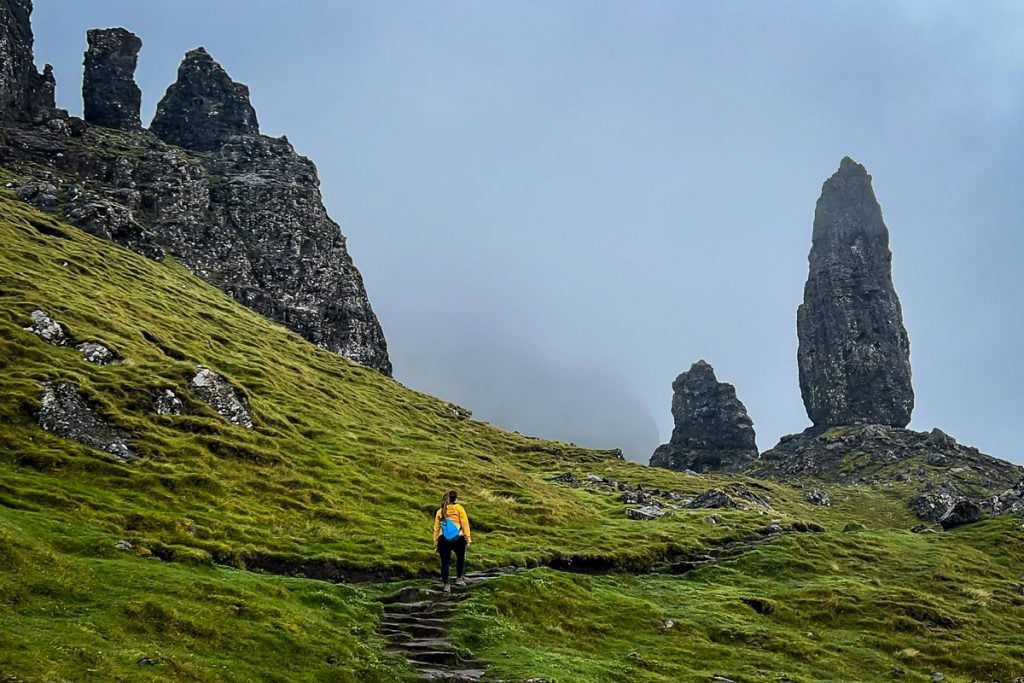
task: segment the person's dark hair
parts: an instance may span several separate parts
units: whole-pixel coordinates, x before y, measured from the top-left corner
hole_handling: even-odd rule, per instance
[[[444,494],[441,505],[441,518],[444,519],[447,515],[447,507],[448,505],[456,502],[457,498],[457,492],[453,489]]]

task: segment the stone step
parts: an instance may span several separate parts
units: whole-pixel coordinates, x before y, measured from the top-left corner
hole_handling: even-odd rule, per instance
[[[385,605],[385,613],[422,614],[436,612],[447,612],[453,610],[457,605],[456,601],[437,601],[426,600],[410,603],[394,603]]]
[[[384,613],[381,625],[382,628],[400,628],[401,626],[410,624],[424,626],[444,626],[445,622],[442,618],[424,617],[406,614],[388,613]]]
[[[450,651],[439,650],[433,651],[428,650],[422,651],[413,650],[402,652],[410,666],[417,669],[422,669],[426,667],[437,667],[438,665],[455,664],[459,664],[459,659],[457,653]],[[400,652],[396,648],[392,651]]]
[[[441,683],[474,683],[482,679],[486,672],[482,669],[468,669],[470,668],[445,670],[429,668],[428,667],[433,666],[424,662],[424,667],[417,667],[421,680],[435,681]]]
[[[394,644],[392,647],[413,651],[421,651],[419,650],[430,651],[447,650],[454,651],[454,645],[448,641],[441,639],[436,639],[422,638],[399,644]]]
[[[394,635],[403,635],[410,639],[415,638],[439,638],[444,636],[446,629],[442,626],[426,626],[411,624],[407,624],[400,628],[389,628],[381,627],[378,632],[386,637]]]

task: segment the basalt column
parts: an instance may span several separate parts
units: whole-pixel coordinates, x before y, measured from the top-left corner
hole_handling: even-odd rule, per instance
[[[877,424],[904,427],[909,423],[914,403],[907,332],[904,328],[900,303],[892,282],[888,231],[865,167],[847,157],[842,160],[839,170],[825,182],[816,207],[809,261],[809,275],[797,317],[799,345],[798,355],[800,388],[808,415],[815,426]]]

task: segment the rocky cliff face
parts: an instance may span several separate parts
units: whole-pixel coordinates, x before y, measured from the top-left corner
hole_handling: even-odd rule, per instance
[[[732,385],[718,381],[711,365],[702,360],[693,364],[689,370],[679,375],[673,383],[672,412],[675,424],[669,443],[659,446],[650,460],[650,465],[683,471],[688,469],[697,472],[713,470],[738,471],[758,457],[752,420],[748,417],[744,404],[740,402]]]
[[[134,74],[142,42],[137,36],[122,28],[94,29],[87,32],[88,47],[84,60],[83,97],[83,117],[88,123],[113,128],[128,130],[137,130],[141,128],[140,110],[141,104],[141,91],[134,80]]]
[[[0,0],[0,117],[13,120],[41,122],[54,107],[55,82],[50,65],[46,65],[43,75],[37,72],[33,60],[33,36],[30,24],[31,0]]]
[[[845,157],[838,171],[825,182],[816,208],[809,262],[809,274],[798,316],[800,387],[809,418],[817,426],[876,424],[904,427],[909,423],[914,403],[907,334],[903,324],[900,304],[892,283],[888,234],[865,167]]]
[[[28,21],[29,3],[23,0],[0,0],[22,12],[6,12],[0,65],[20,64],[17,78],[0,75],[1,87],[17,94],[6,98],[0,119],[0,165],[20,176],[16,188],[21,198],[49,211],[60,211],[68,221],[97,236],[118,242],[154,259],[170,253],[187,267],[248,307],[292,329],[314,343],[389,375],[392,369],[383,332],[369,302],[360,274],[347,252],[345,237],[323,207],[315,164],[296,153],[287,139],[260,135],[246,86],[235,83],[204,49],[189,52],[160,106],[151,132],[134,129],[138,113],[133,72],[139,39],[122,29],[91,32],[83,91],[90,120],[106,127],[71,118],[36,126],[23,115],[34,98],[24,60],[31,69],[31,31]]]

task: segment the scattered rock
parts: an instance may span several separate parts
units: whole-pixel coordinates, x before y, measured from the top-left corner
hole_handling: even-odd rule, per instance
[[[80,396],[75,386],[67,382],[45,383],[42,398],[42,407],[39,413],[38,420],[41,427],[59,436],[77,441],[86,445],[106,452],[121,462],[128,462],[135,459],[135,455],[127,444],[129,435],[121,430],[110,427],[88,406]]]
[[[138,659],[136,663],[140,666],[155,666],[158,662],[151,658],[147,657],[143,657]]]
[[[668,468],[674,470],[703,472],[711,470],[739,471],[758,455],[753,424],[732,385],[718,381],[711,365],[700,359],[688,371],[679,375],[673,383],[672,412],[675,424],[670,441],[658,447],[650,461],[651,466]]]
[[[910,500],[910,508],[919,519],[931,522],[938,522],[962,495],[958,487],[949,481],[938,484],[929,484],[925,486],[923,491],[913,496]]]
[[[552,481],[560,484],[567,485],[573,488],[578,488],[582,486],[583,482],[572,474],[567,472],[565,473],[548,478],[549,481]]]
[[[640,491],[625,491],[619,496],[619,500],[624,503],[630,505],[647,505],[654,501],[654,497],[646,492]]]
[[[85,361],[102,365],[108,365],[118,360],[119,356],[114,352],[105,346],[96,342],[83,342],[76,346]]]
[[[63,324],[56,321],[45,312],[39,309],[31,311],[32,324],[24,329],[37,335],[48,343],[60,346],[65,346],[72,343],[72,339],[67,329]]]
[[[715,525],[720,524],[721,520],[720,516],[716,515],[709,515],[704,518],[704,521],[710,524]]]
[[[961,498],[954,503],[944,515],[940,518],[939,522],[944,530],[975,522],[980,518],[981,512],[980,507],[974,502],[965,498]]]
[[[931,672],[930,680],[937,683],[946,680],[946,676],[940,672]]]
[[[831,499],[827,492],[822,489],[816,488],[806,492],[804,498],[811,503],[818,506],[831,506]]]
[[[771,523],[762,530],[762,535],[774,535],[783,533],[784,529],[781,524],[777,523]]]
[[[815,426],[874,424],[904,427],[909,423],[914,404],[907,332],[903,324],[901,305],[892,283],[889,235],[866,168],[845,156],[837,172],[824,183],[815,213],[809,264],[809,276],[805,286],[803,303],[798,309],[797,320],[799,344],[798,359],[801,391],[809,417]]]
[[[217,373],[207,368],[198,366],[196,375],[190,380],[189,387],[198,398],[206,403],[215,411],[234,424],[242,426],[249,429],[253,429],[253,422],[247,409],[230,383]]]
[[[158,415],[180,415],[183,408],[183,401],[170,389],[164,389],[155,399],[153,405],[154,412]]]
[[[910,530],[911,532],[920,534],[923,533],[932,533],[934,530],[926,525],[921,524],[913,526]]]
[[[662,622],[662,629],[667,630],[671,629],[675,626],[675,622],[671,619],[664,619]]]
[[[773,614],[775,610],[774,604],[766,599],[753,597],[742,597],[741,601],[759,614],[767,616]]]
[[[88,48],[84,56],[83,103],[83,115],[86,122],[104,127],[128,130],[137,130],[141,128],[140,110],[141,102],[141,92],[134,79],[137,57],[142,45],[141,38],[122,28],[91,29],[87,33]]]
[[[730,496],[720,489],[710,489],[697,496],[697,498],[690,502],[686,507],[691,508],[738,508],[737,504]]]
[[[127,540],[122,539],[115,542],[114,545],[115,549],[126,551],[131,550],[135,547]]]
[[[468,409],[453,403],[447,403],[447,409],[452,416],[457,419],[468,419],[472,417],[472,412]]]

